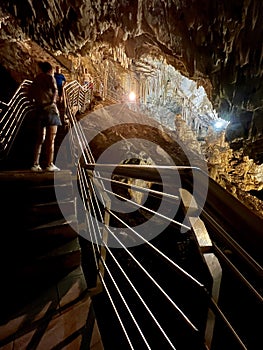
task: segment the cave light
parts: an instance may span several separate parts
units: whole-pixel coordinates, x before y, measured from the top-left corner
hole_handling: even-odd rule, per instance
[[[221,128],[223,126],[223,122],[221,121],[217,121],[215,124],[215,128]]]
[[[221,119],[220,119],[216,121],[213,126],[214,126],[214,129],[218,131],[221,130],[225,129],[227,125],[227,122]]]
[[[128,100],[132,102],[136,100],[136,95],[132,90],[129,94],[128,98],[130,99]]]

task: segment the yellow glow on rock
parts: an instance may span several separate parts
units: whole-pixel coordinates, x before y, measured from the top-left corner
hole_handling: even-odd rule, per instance
[[[129,95],[129,100],[131,101],[135,101],[136,97],[135,93],[134,92],[130,92]]]

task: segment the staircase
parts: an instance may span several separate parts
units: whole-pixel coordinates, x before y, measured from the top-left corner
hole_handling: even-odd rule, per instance
[[[22,339],[32,340],[29,332],[40,327],[47,329],[38,337],[37,342],[47,349],[47,342],[54,345],[66,341],[76,330],[76,318],[79,327],[85,327],[88,318],[92,314],[91,299],[87,292],[86,283],[81,266],[81,253],[78,238],[78,226],[75,209],[75,200],[70,171],[60,171],[55,189],[53,173],[33,173],[29,171],[6,171],[0,173],[0,184],[2,208],[1,213],[1,244],[0,265],[2,282],[0,306],[1,311],[0,328],[0,349],[8,345],[15,344],[21,349],[28,349],[28,343],[21,345]],[[60,203],[68,213],[72,220],[69,222],[64,219],[55,198],[55,191],[60,189],[64,195],[64,202]],[[54,326],[64,329],[66,320],[68,324],[72,324],[71,329],[62,331],[63,337],[54,337]],[[93,314],[93,322],[89,326],[89,332],[92,336],[95,319]],[[18,322],[19,317],[24,318],[26,322]],[[83,310],[81,315],[76,310]]]
[[[72,216],[72,221],[76,231],[66,222],[61,213],[55,198],[55,189],[53,181],[54,174],[46,172],[42,174],[28,171],[8,171],[0,173],[0,179],[1,199],[3,207],[1,225],[3,234],[1,238],[3,250],[1,253],[1,266],[5,266],[3,273],[6,277],[17,281],[22,278],[24,285],[32,281],[42,283],[45,278],[51,279],[59,277],[65,268],[64,274],[69,271],[80,265],[80,253],[77,234],[78,230],[74,202],[74,197],[71,179],[69,171],[62,171],[59,175],[59,181],[65,195],[65,202],[61,203]]]
[[[2,279],[0,306],[0,350],[14,349],[25,350],[91,349],[102,350],[103,346],[97,326],[97,320],[106,349],[131,349],[130,342],[134,345],[134,349],[158,349],[173,348],[193,350],[254,349],[260,338],[260,319],[262,307],[262,256],[260,248],[262,244],[262,222],[238,201],[210,179],[206,201],[200,217],[199,225],[182,235],[179,224],[185,221],[186,212],[195,219],[197,206],[192,208],[192,199],[187,203],[181,202],[174,220],[156,237],[144,244],[126,249],[109,249],[107,240],[108,232],[115,237],[115,227],[122,228],[122,216],[115,223],[116,215],[109,205],[101,206],[94,200],[86,177],[81,177],[86,169],[93,170],[94,164],[84,164],[78,175],[78,184],[73,178],[70,170],[63,170],[55,175],[48,172],[34,173],[29,170],[32,159],[34,133],[30,114],[25,120],[7,159],[1,162],[0,185],[2,205],[0,266]],[[125,164],[114,174],[146,181],[150,180],[156,187],[147,204],[153,212],[159,207],[163,189],[154,173],[142,166],[135,173],[132,167],[125,172]],[[141,206],[130,218],[125,217],[125,223],[133,228],[150,216]],[[193,193],[192,170],[181,169],[182,191]],[[81,183],[85,194],[84,198],[91,214],[91,218],[80,210],[77,202],[76,189]],[[68,89],[68,102],[74,112],[78,106],[78,84],[74,83]],[[113,230],[104,230],[100,223],[95,227],[92,214],[97,215],[97,209],[104,217],[107,226],[112,225]],[[206,244],[200,244],[196,233],[201,226],[212,239]],[[88,238],[102,232],[106,241],[105,248],[92,243]],[[67,130],[63,126],[58,132],[56,140],[56,153]],[[203,191],[204,174],[197,172],[198,176],[198,191]],[[213,273],[215,261],[220,268],[220,281],[216,280],[219,274]],[[101,293],[94,287],[98,281],[98,275],[103,288]],[[121,182],[118,189],[122,199],[126,200]],[[155,218],[154,225],[161,225],[161,221]],[[106,170],[108,164],[101,164],[102,169]],[[67,158],[67,150],[61,154]],[[56,195],[59,190],[59,206]],[[95,180],[96,187],[101,182]],[[123,238],[132,239],[132,235]],[[105,104],[111,101],[106,99]]]
[[[82,258],[79,236],[79,227],[77,218],[74,188],[71,170],[62,170],[56,174],[56,179],[54,183],[54,173],[50,172],[35,173],[29,170],[31,163],[34,137],[34,130],[31,126],[30,115],[25,120],[8,157],[1,162],[0,182],[1,200],[1,224],[0,269],[2,281],[0,304],[0,349],[14,348],[25,349],[41,349],[62,348],[68,346],[73,349],[103,349],[87,284],[82,267]],[[66,131],[64,127],[60,127],[56,140],[55,151],[59,147]],[[58,204],[56,198],[57,190],[60,194],[60,203]],[[67,219],[62,215],[61,208],[63,213],[67,213]]]

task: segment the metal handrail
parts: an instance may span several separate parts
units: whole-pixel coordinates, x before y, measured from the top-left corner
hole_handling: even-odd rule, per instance
[[[235,275],[239,279],[241,284],[261,302],[262,298],[261,291],[258,287],[262,278],[262,268],[260,264],[258,250],[262,245],[258,245],[255,250],[251,249],[248,252],[243,246],[244,238],[239,242],[235,229],[236,220],[239,220],[239,224],[244,227],[251,227],[256,236],[260,241],[260,235],[261,225],[259,225],[259,218],[242,205],[238,200],[231,196],[217,184],[210,179],[209,181],[207,200],[200,216],[211,231],[212,242],[215,242],[212,250],[219,261],[226,265]],[[126,201],[128,199],[120,196],[114,192],[105,190],[104,186],[105,182],[110,182],[121,189],[126,186],[123,182],[107,177],[107,172],[111,173],[114,167],[114,175],[130,178],[139,179],[159,184],[160,178],[157,166],[106,164],[96,164],[85,141],[85,135],[81,129],[75,128],[74,142],[79,142],[85,144],[85,148],[82,155],[88,153],[86,160],[80,162],[77,158],[76,163],[80,169],[78,173],[81,188],[88,187],[82,191],[87,208],[87,212],[95,214],[100,206],[96,199],[92,202],[91,198],[97,191],[104,194],[101,201],[104,206],[105,213],[114,218],[121,221],[124,226],[128,225],[125,222],[120,220],[112,210],[108,207],[108,199],[104,202],[103,197],[111,199],[111,196],[119,197]],[[222,321],[233,336],[240,348],[247,349],[245,344],[232,325],[225,314],[215,300],[211,297],[210,293],[203,284],[196,281],[194,284],[200,288],[201,292],[207,300],[210,310]],[[96,262],[96,266],[101,266],[110,274],[105,259],[102,257],[100,245],[103,244],[108,255],[112,255],[111,250],[103,239],[100,233],[100,227],[95,227],[92,217],[91,222],[88,226],[92,233],[94,239],[90,240],[95,244],[95,255],[100,257]],[[189,167],[175,167],[182,179],[182,185],[192,193],[192,177],[193,173],[198,173],[198,182],[197,186],[198,190],[202,192],[202,177],[208,177],[199,168]],[[238,258],[238,262],[237,267],[226,257],[222,248],[217,245],[218,242],[228,247]],[[229,210],[229,220],[222,216],[221,212],[213,203],[216,197],[219,199],[223,207],[228,205],[229,200],[231,204]],[[132,187],[136,191],[145,191],[158,197],[166,197],[166,200],[179,200],[161,192],[148,190]],[[162,167],[162,179],[169,181],[173,177],[174,167]],[[249,269],[252,277],[252,281],[247,278],[243,273],[243,266]],[[216,228],[210,223],[211,212],[215,221],[221,224]],[[106,225],[107,235],[117,238],[114,232]],[[107,289],[105,284],[103,272],[99,270],[99,275],[103,285]],[[167,260],[167,256],[159,251],[157,253],[162,259]],[[154,251],[155,247],[150,242],[146,242]],[[182,275],[188,276],[187,272],[179,270]],[[104,213],[100,212],[99,215],[102,222]],[[115,310],[114,300],[111,301]],[[87,221],[89,221],[89,214],[87,214]],[[231,222],[234,216],[235,223]],[[224,197],[220,192],[224,191]],[[235,217],[239,212],[239,218]],[[73,117],[72,122],[76,125]],[[250,240],[247,234],[246,239]]]
[[[9,102],[7,103],[0,101],[0,104],[4,106],[0,113],[0,160],[7,157],[23,122],[28,113],[35,109],[34,105],[28,97],[28,90],[33,81],[30,80],[24,80],[20,85]],[[67,121],[78,113],[83,113],[90,105],[92,98],[93,90],[90,85],[81,85],[76,81],[68,82],[64,87],[64,99],[66,107],[66,116],[70,115]]]
[[[77,113],[82,113],[86,111],[90,106],[92,101],[93,95],[93,86],[89,84],[82,85],[77,81],[75,80],[68,83],[64,86],[63,93],[66,110],[65,115],[66,113],[67,121],[72,124],[74,120]]]
[[[30,111],[34,109],[33,105],[30,101],[27,96],[29,86],[31,85],[32,81],[28,80],[24,80],[20,85],[11,99],[8,103],[4,103],[5,107],[2,111],[2,114],[0,122],[0,159],[7,157],[22,123],[25,117]]]
[[[174,171],[178,171],[184,178],[191,178],[193,172],[197,172],[203,176],[207,176],[201,169],[194,167],[161,166],[141,165],[100,164],[99,164],[82,164],[82,167],[86,169],[90,177],[99,178],[105,180],[107,177],[107,171],[110,175],[114,168],[114,175],[130,178],[140,179],[154,183],[159,183],[160,179],[158,170],[162,169],[162,177],[169,181],[172,179]],[[234,254],[236,254],[242,263],[249,267],[251,274],[257,279],[258,283],[253,280],[252,284],[242,273],[241,270],[234,266],[225,256],[222,250],[214,243],[214,254],[218,257],[219,261],[226,263],[228,261],[228,266],[243,285],[262,303],[263,299],[261,294],[261,290],[258,290],[258,286],[262,280],[263,274],[262,266],[256,261],[252,254],[251,255],[236,241],[229,234],[226,240],[226,232],[224,227],[220,227],[216,233],[217,240],[222,241],[228,244]],[[245,345],[232,326],[223,312],[211,296],[203,285],[199,285],[198,281],[193,279],[194,283],[203,288],[203,292],[208,299],[211,310],[222,320],[233,335],[241,348],[246,349]],[[234,209],[235,212],[239,209],[241,225],[247,225],[247,221],[255,231],[255,235],[261,232],[260,219],[254,214],[247,210],[238,200],[234,199],[236,205],[238,209]],[[211,206],[211,202],[204,205],[204,212]],[[119,182],[108,177],[108,181],[114,181],[115,185]],[[211,185],[219,188],[219,185],[214,183]],[[117,194],[112,192],[113,196],[122,197]],[[223,219],[219,216],[217,219],[218,222]],[[204,222],[207,222],[205,214],[204,216]],[[244,216],[244,209],[248,215]],[[227,195],[226,202],[222,205],[227,205]],[[120,180],[120,188],[123,184]],[[121,198],[127,201],[127,198],[123,197]],[[228,230],[233,229],[228,226]],[[99,190],[103,191],[102,186]],[[232,215],[230,207],[230,216]],[[189,185],[188,181],[184,182]],[[104,174],[101,177],[100,173]],[[262,244],[258,246],[263,247]]]
[[[211,216],[207,213],[211,212],[211,208],[215,199],[215,192],[224,193],[221,199],[222,205],[226,207],[230,198],[232,206],[229,209],[229,222],[232,223],[231,228],[226,222],[228,217],[224,216],[224,222],[218,210],[213,219],[214,225],[217,225],[217,238],[220,238],[220,241],[225,243],[239,256],[241,261],[248,267],[254,275],[261,279],[263,278],[262,260],[258,261],[262,257],[261,253],[261,249],[263,241],[262,234],[262,220],[234,197],[222,190],[222,187],[209,178],[210,184],[208,191],[207,200],[202,211],[201,216],[207,224],[211,222]],[[94,170],[103,172],[103,175],[107,173],[111,174],[113,168],[116,175],[148,181],[155,183],[161,183],[159,172],[160,168],[162,171],[162,178],[172,183],[173,174],[176,170],[182,178],[183,185],[192,191],[192,174],[195,173],[195,179],[197,179],[196,174],[199,174],[199,180],[196,186],[202,193],[202,187],[203,178],[207,178],[207,174],[198,167],[182,166],[167,166],[149,165],[105,164],[82,164],[83,168],[87,169],[92,177],[97,175],[92,173]],[[240,226],[244,228],[249,227],[253,231],[254,237],[257,241],[255,245],[255,251],[250,254],[242,247],[242,241],[239,242],[238,237],[234,238],[233,223],[232,224],[233,215],[238,215],[238,221]],[[170,195],[165,192],[164,196],[168,197]],[[124,186],[121,181],[118,186]],[[246,240],[249,241],[249,233]],[[212,193],[214,198],[210,199]],[[115,181],[111,179],[108,181]]]
[[[96,164],[91,151],[86,147],[82,149],[85,139],[84,133],[76,119],[76,114],[81,113],[88,107],[92,97],[92,90],[86,86],[81,86],[76,80],[65,84],[64,91],[65,112],[70,125],[74,125],[74,129],[70,127],[72,156],[78,169],[78,174],[83,200],[87,209],[86,217],[88,229],[93,236],[94,252],[97,267],[103,266],[115,284],[113,276],[102,253],[101,242],[108,254],[118,263],[111,250],[92,217],[97,211],[102,223],[105,215],[111,216],[136,235],[136,229],[131,227],[110,208],[109,199],[113,196],[118,197],[127,202],[126,197],[105,189],[104,185],[106,181],[111,183],[120,188],[126,185],[121,182],[112,178],[106,174],[111,172],[114,167],[114,175],[129,178],[140,179],[160,185],[160,179],[158,168],[162,168],[162,179],[171,184],[167,187],[173,187],[172,178],[175,170],[180,174],[183,186],[192,193],[193,189],[192,178],[193,173],[198,174],[197,193],[203,191],[203,178],[208,176],[197,167],[183,167],[106,164]],[[254,214],[212,180],[209,179],[207,199],[200,216],[207,227],[212,239],[212,250],[218,260],[227,266],[238,279],[243,286],[262,303],[262,298],[260,284],[262,280],[262,258],[261,254],[262,240],[262,221]],[[0,122],[1,128],[0,134],[1,150],[1,156],[7,155],[25,116],[33,107],[27,97],[27,90],[32,81],[24,81],[6,107]],[[177,273],[195,286],[208,302],[209,307],[214,313],[226,326],[232,334],[240,348],[247,349],[244,343],[223,311],[211,296],[206,286],[183,269],[149,241],[144,240],[148,248],[152,250],[162,259],[172,266]],[[110,226],[106,224],[107,234],[112,236],[123,248],[128,255],[154,284],[180,315],[180,319],[202,338],[202,333],[154,279],[130,251],[124,246]],[[142,192],[171,201],[180,201],[179,197],[161,191],[148,189],[133,186],[133,190]],[[236,226],[252,230],[254,242],[246,248],[243,243],[250,241],[250,232],[240,235],[236,231]],[[220,245],[228,248],[238,258],[234,262],[226,256]],[[79,154],[74,151],[81,145],[84,161],[79,162]],[[102,270],[97,270],[104,287],[108,290]],[[96,189],[98,189],[101,196],[102,209],[96,198]],[[155,322],[157,321],[145,301],[141,300]],[[171,346],[171,341],[165,334],[162,327],[158,325],[161,332]],[[140,299],[141,297],[134,285],[128,280],[131,287]],[[243,270],[249,270],[252,277],[251,281]],[[228,206],[228,214],[220,209]],[[139,204],[129,201],[130,206]],[[138,205],[146,211],[148,208]],[[220,207],[213,203],[220,202]],[[122,273],[122,268],[118,266]],[[172,218],[163,218],[164,220]]]

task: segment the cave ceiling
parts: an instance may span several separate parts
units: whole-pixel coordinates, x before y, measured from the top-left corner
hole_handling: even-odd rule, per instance
[[[41,1],[27,0],[1,1],[1,43],[5,40],[21,40],[25,37],[29,37],[42,47],[51,52],[72,53],[84,56],[89,54],[95,45],[105,51],[109,46],[123,47],[126,55],[139,67],[138,61],[146,54],[165,56],[168,62],[185,75],[195,80],[202,79],[207,79],[212,83],[213,89],[212,99],[216,108],[224,107],[239,106],[252,109],[262,105],[262,73],[263,4],[262,0],[156,0],[139,0],[135,1],[119,0],[96,1],[88,0],[45,0]]]

